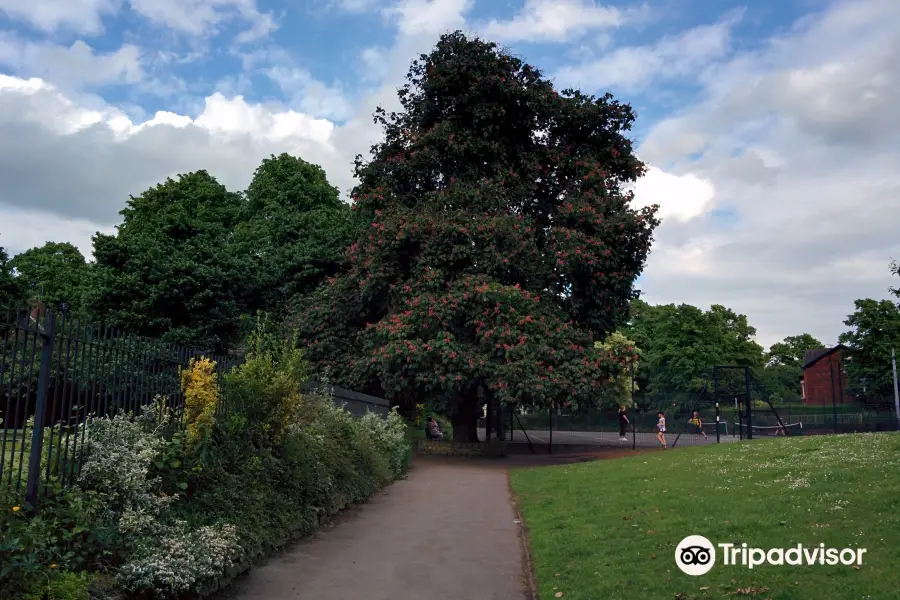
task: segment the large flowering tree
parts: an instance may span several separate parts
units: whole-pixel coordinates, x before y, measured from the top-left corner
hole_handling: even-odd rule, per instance
[[[384,142],[374,145],[370,162],[357,157],[356,174],[360,182],[353,194],[354,208],[364,226],[348,251],[349,268],[296,310],[314,368],[327,369],[339,383],[399,399],[440,398],[446,402],[457,442],[476,439],[476,422],[484,401],[547,403],[558,401],[590,402],[629,358],[594,345],[623,320],[634,294],[633,283],[644,266],[656,221],[656,207],[635,209],[622,187],[644,171],[625,135],[635,118],[632,109],[607,95],[597,99],[572,90],[558,93],[539,71],[488,43],[456,33],[443,36],[433,51],[413,63],[399,95],[404,110],[389,114],[380,109],[374,116],[384,129]]]

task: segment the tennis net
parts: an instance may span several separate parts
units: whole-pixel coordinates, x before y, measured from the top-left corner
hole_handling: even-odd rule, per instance
[[[796,423],[784,424],[784,426],[778,425],[753,425],[749,427],[744,423],[734,423],[735,432],[740,432],[746,438],[748,431],[752,431],[752,437],[762,437],[789,436],[802,435],[803,431],[803,426],[801,421]]]

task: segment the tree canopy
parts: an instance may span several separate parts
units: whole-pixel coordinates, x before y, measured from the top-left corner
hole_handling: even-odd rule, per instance
[[[823,343],[807,332],[796,336],[789,336],[771,346],[765,356],[765,368],[756,373],[760,393],[765,394],[768,399],[773,402],[799,401],[801,396],[799,382],[803,372],[802,367],[804,355],[809,350],[824,347]]]
[[[633,376],[637,370],[641,353],[633,341],[627,338],[623,333],[616,331],[607,336],[605,340],[595,342],[595,347],[605,350],[614,356],[619,357],[625,368],[617,375],[612,383],[604,388],[600,395],[601,405],[608,407],[615,406],[631,407],[633,403],[633,394],[640,391]]]
[[[170,179],[130,199],[122,213],[123,220],[115,235],[98,234],[93,237],[95,262],[89,299],[93,312],[107,324],[133,332],[162,338],[168,341],[201,346],[221,352],[236,341],[241,312],[240,291],[247,280],[247,260],[231,252],[230,241],[241,214],[242,202],[240,194],[230,192],[204,170]]]
[[[782,341],[772,345],[766,355],[766,363],[768,367],[788,366],[791,367],[802,367],[804,356],[807,351],[823,347],[823,343],[808,333],[804,333],[796,336],[788,336]]]
[[[64,309],[71,314],[84,315],[84,296],[88,279],[88,265],[82,253],[71,243],[48,242],[44,246],[33,248],[15,256],[10,262],[15,271],[19,298],[25,299],[40,298],[46,306],[56,309]]]
[[[623,332],[631,338],[641,350],[641,361],[636,378],[647,393],[654,394],[674,392],[697,392],[705,386],[712,390],[713,367],[719,365],[732,365],[758,368],[763,365],[763,348],[753,340],[757,330],[748,324],[747,317],[721,305],[713,305],[707,312],[691,305],[650,305],[640,299],[632,302],[631,315],[628,326]]]
[[[402,112],[375,114],[386,139],[373,147],[370,161],[357,157],[354,205],[366,226],[348,250],[349,269],[298,308],[296,315],[309,346],[309,358],[317,370],[330,370],[343,384],[394,397],[426,394],[448,399],[456,440],[474,439],[479,404],[489,401],[548,403],[570,398],[587,400],[619,370],[619,359],[593,343],[615,329],[626,315],[635,280],[644,266],[656,221],[656,207],[635,210],[621,185],[636,180],[644,171],[625,135],[634,121],[633,109],[607,95],[597,99],[571,90],[558,93],[539,71],[491,44],[456,32],[442,37],[432,53],[412,62],[407,84],[399,90]]]
[[[246,193],[240,223],[236,231],[234,252],[247,256],[251,266],[247,303],[250,310],[278,310],[284,307],[288,300],[298,295],[305,296],[318,287],[326,278],[339,272],[345,264],[345,252],[351,241],[351,212],[348,204],[340,200],[338,189],[329,184],[322,168],[287,154],[266,158],[257,169]]]
[[[860,299],[855,302],[855,311],[843,323],[852,329],[840,336],[840,342],[848,346],[846,366],[851,394],[867,396],[890,396],[893,392],[891,357],[892,348],[900,348],[900,308],[897,303],[889,300]]]
[[[9,304],[17,299],[17,286],[13,274],[9,258],[4,248],[0,246],[0,310],[5,310]]]

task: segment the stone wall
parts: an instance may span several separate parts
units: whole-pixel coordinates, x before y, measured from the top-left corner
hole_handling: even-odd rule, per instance
[[[418,446],[419,455],[434,456],[447,456],[476,458],[493,457],[503,457],[507,455],[507,442],[503,441],[493,440],[487,443],[455,443],[451,441],[420,440]]]

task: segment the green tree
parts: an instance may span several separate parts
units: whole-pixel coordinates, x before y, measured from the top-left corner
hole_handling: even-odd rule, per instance
[[[345,252],[351,241],[351,213],[349,205],[340,200],[338,189],[328,183],[325,172],[318,166],[287,154],[266,158],[258,168],[248,189],[241,223],[236,232],[235,251],[246,255],[251,263],[248,305],[251,310],[277,310],[284,307],[288,300],[298,295],[307,295],[319,286],[326,278],[339,272],[345,264]]]
[[[83,315],[85,286],[88,278],[88,265],[79,249],[70,243],[48,242],[43,246],[30,249],[16,256],[10,262],[15,271],[20,295],[29,299],[38,298],[47,306],[57,309],[64,308],[70,314]]]
[[[8,305],[18,299],[17,284],[13,275],[13,269],[7,254],[4,248],[0,246],[0,310],[5,311]]]
[[[763,348],[753,340],[757,330],[748,324],[747,317],[720,305],[714,305],[707,311],[685,304],[652,306],[640,300],[632,302],[630,322],[624,331],[641,349],[641,363],[636,379],[649,394],[698,391],[705,386],[711,391],[713,367],[720,365],[730,365],[760,368],[764,362]]]
[[[823,343],[808,333],[804,333],[796,336],[788,336],[782,341],[772,345],[766,355],[766,361],[767,367],[787,366],[798,367],[802,367],[803,360],[804,356],[807,351],[823,347]]]
[[[807,351],[823,347],[823,343],[807,332],[796,336],[788,336],[782,341],[772,345],[766,355],[765,368],[756,371],[755,378],[758,383],[758,393],[763,394],[772,402],[799,401],[801,396],[799,380],[802,376],[802,368],[804,355]]]
[[[230,244],[232,233],[239,221],[242,207],[241,195],[228,191],[205,171],[198,171],[158,185],[129,200],[121,213],[123,220],[115,235],[96,234],[93,239],[95,262],[89,299],[93,312],[109,324],[133,332],[162,338],[171,342],[202,346],[218,351],[227,350],[237,339],[242,308],[239,302],[247,277],[246,261],[233,253]]]
[[[617,331],[612,333],[604,340],[595,342],[595,347],[606,351],[621,360],[624,368],[614,379],[615,380],[602,389],[598,397],[602,405],[607,407],[620,406],[631,407],[633,392],[639,391],[634,375],[638,368],[640,353],[634,342],[622,333]]]
[[[349,250],[349,271],[335,278],[296,312],[313,368],[331,373],[347,385],[400,400],[434,398],[445,402],[457,441],[476,440],[476,421],[484,402],[548,404],[565,400],[591,402],[600,386],[618,373],[622,359],[594,346],[594,341],[610,333],[625,316],[635,280],[643,268],[656,223],[656,207],[637,210],[630,206],[632,195],[620,189],[645,171],[625,135],[635,118],[631,108],[607,95],[598,99],[572,90],[557,93],[540,72],[489,43],[457,33],[442,36],[433,52],[412,63],[407,84],[398,91],[403,108],[399,113],[376,112],[386,139],[373,147],[370,162],[357,157],[354,201],[365,227]]]
[[[856,395],[890,396],[893,392],[891,356],[892,349],[900,347],[900,306],[891,300],[860,299],[855,302],[855,311],[843,323],[851,329],[840,336],[839,341],[848,347],[846,367],[850,392]]]

